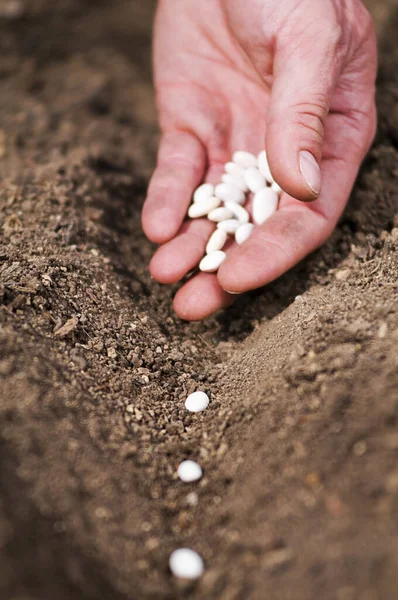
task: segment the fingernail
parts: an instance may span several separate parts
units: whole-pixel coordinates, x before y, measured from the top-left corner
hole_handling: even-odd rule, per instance
[[[321,173],[320,168],[314,156],[310,152],[306,151],[300,151],[299,156],[299,163],[300,171],[310,189],[314,194],[319,195],[321,186]]]
[[[229,294],[234,295],[240,295],[241,293],[242,292],[238,292],[230,291],[225,289],[223,290]]]

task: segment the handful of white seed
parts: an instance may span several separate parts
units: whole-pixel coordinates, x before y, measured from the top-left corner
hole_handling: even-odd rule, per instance
[[[265,151],[260,152],[258,157],[249,152],[243,151],[237,151],[233,154],[232,161],[225,164],[225,172],[222,176],[222,182],[216,186],[206,183],[199,186],[193,194],[193,204],[189,207],[188,214],[189,218],[198,218],[206,216],[211,221],[217,224],[217,228],[209,238],[206,248],[206,254],[199,264],[200,270],[209,273],[216,272],[226,257],[226,253],[222,250],[227,241],[229,236],[234,235],[236,243],[240,245],[244,243],[251,234],[255,225],[261,225],[276,212],[282,190],[274,180],[270,171]],[[249,193],[253,194],[252,211],[253,223],[250,223],[250,214],[243,206],[247,200]]]

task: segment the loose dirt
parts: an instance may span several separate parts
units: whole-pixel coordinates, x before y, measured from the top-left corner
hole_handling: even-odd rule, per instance
[[[372,2],[382,50],[378,99],[380,116],[378,136],[362,170],[348,209],[328,244],[271,286],[239,299],[232,308],[198,325],[181,322],[170,309],[174,289],[155,284],[146,269],[153,249],[140,229],[140,211],[155,158],[158,135],[150,71],[150,33],[154,1],[35,0],[0,2],[0,242],[0,446],[0,599],[9,600],[251,599],[256,600],[392,600],[398,596],[398,326],[397,311],[398,263],[398,9],[393,1]],[[200,551],[208,566],[200,582],[186,585],[174,581],[167,568],[169,552],[182,545]],[[176,477],[176,466],[184,458],[198,459],[206,474],[198,484],[182,484]],[[195,416],[184,409],[185,396],[198,388],[210,393],[209,410]]]

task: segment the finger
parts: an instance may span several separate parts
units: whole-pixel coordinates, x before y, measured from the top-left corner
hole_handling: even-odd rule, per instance
[[[201,259],[204,255],[207,242],[215,225],[206,219],[198,219],[183,224],[177,236],[170,241],[159,248],[152,259],[149,267],[151,275],[159,282],[165,284],[171,284],[180,280],[191,270],[196,267]]]
[[[263,286],[283,274],[323,242],[327,235],[326,224],[323,216],[312,211],[302,205],[291,205],[283,207],[264,224],[260,227],[256,228],[249,239],[241,246],[232,250],[218,272],[218,280],[223,289],[231,293],[240,293]]]
[[[224,168],[225,162],[222,163],[218,162],[213,162],[209,167],[205,177],[205,182],[211,183],[215,186],[221,182],[221,177],[224,172]]]
[[[159,248],[155,254],[150,264],[150,271],[153,277],[161,283],[168,284],[175,283],[184,277],[189,271],[197,266],[204,255],[207,242],[214,228],[214,223],[204,219],[194,219],[196,220],[184,222],[176,237],[172,239]],[[209,169],[205,177],[205,181],[215,184],[220,181],[223,166],[214,163]]]
[[[163,135],[160,144],[158,156],[158,163],[150,183],[142,215],[142,225],[145,233],[150,240],[159,244],[167,242],[175,236],[181,226],[194,190],[200,183],[204,174],[206,162],[206,156],[204,148],[198,139],[190,132],[174,131]]]
[[[185,320],[195,321],[203,319],[217,311],[232,304],[235,298],[223,290],[219,284],[215,274],[200,273],[185,284],[177,293],[174,299],[174,309],[178,316]]]
[[[300,31],[301,25],[298,21],[293,30],[285,32],[278,37],[274,62],[274,79],[267,119],[266,152],[273,176],[286,193],[303,201],[310,201],[317,198],[321,189],[321,175],[320,166],[322,155],[325,123],[329,110],[332,93],[341,70],[341,62],[339,48],[340,40],[333,30],[334,14],[329,15],[324,6],[320,18],[311,23],[305,24],[305,35]]]
[[[333,230],[344,208],[358,172],[359,166],[368,147],[374,131],[374,111],[370,110],[366,126],[357,129],[350,117],[342,115],[330,115],[327,124],[325,151],[325,157],[322,163],[322,174],[324,183],[320,197],[314,203],[306,204],[286,195],[282,197],[279,210],[261,226],[255,229],[251,237],[241,247],[232,249],[218,271],[218,279],[222,288],[231,292],[239,293],[262,286],[277,278],[326,241]]]

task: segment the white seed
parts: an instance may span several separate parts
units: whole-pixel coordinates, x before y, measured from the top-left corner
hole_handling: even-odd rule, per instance
[[[241,245],[242,244],[248,239],[251,234],[253,230],[254,226],[252,223],[243,223],[236,232],[235,235],[235,239],[237,243],[237,244]]]
[[[225,231],[229,234],[235,234],[235,233],[240,226],[242,224],[236,219],[228,219],[218,223],[217,228]]]
[[[272,184],[274,180],[269,167],[267,157],[265,150],[264,150],[258,154],[258,168],[260,172],[265,178],[268,183]]]
[[[253,220],[256,224],[260,225],[266,221],[270,217],[274,214],[277,209],[278,205],[278,195],[275,191],[270,188],[265,188],[260,191],[254,196],[252,208]]]
[[[199,464],[194,461],[190,460],[186,460],[181,462],[177,470],[177,475],[182,481],[187,483],[192,482],[198,481],[202,477],[203,473],[202,469]]]
[[[233,154],[232,161],[245,169],[257,166],[257,159],[252,153],[244,151],[237,151]]]
[[[221,178],[223,183],[234,185],[236,187],[241,190],[245,193],[249,191],[249,189],[243,177],[238,177],[228,174],[223,174]]]
[[[224,168],[225,168],[226,173],[231,175],[236,178],[242,178],[243,180],[244,172],[244,168],[233,162],[230,162],[226,163]]]
[[[266,187],[266,180],[263,174],[259,170],[258,168],[254,167],[249,167],[245,172],[244,180],[247,186],[252,193],[255,193]]]
[[[231,184],[222,183],[217,185],[215,189],[215,193],[216,197],[225,202],[229,201],[232,202],[244,203],[245,199],[245,196],[242,190]]]
[[[222,249],[226,242],[228,236],[227,232],[221,229],[216,229],[210,237],[206,246],[206,253],[209,254],[215,251]]]
[[[214,187],[212,184],[206,183],[201,185],[195,190],[195,191],[193,195],[193,202],[200,202],[212,196],[214,196]]]
[[[209,398],[206,393],[201,391],[197,391],[190,394],[187,398],[185,404],[186,409],[192,412],[200,412],[206,409],[209,403]],[[204,257],[207,258],[209,257]]]
[[[281,194],[283,191],[279,184],[274,181],[271,186],[271,190],[272,188],[277,194]]]
[[[204,199],[199,202],[194,203],[189,207],[188,214],[189,218],[197,218],[205,216],[212,211],[218,207],[221,203],[220,199],[215,197],[216,196],[211,196],[211,197]]]
[[[240,205],[236,203],[232,203],[228,202],[227,204],[226,202],[226,208],[227,208],[232,212],[234,216],[241,224],[243,223],[247,223],[249,220],[249,214],[247,210]]]
[[[228,209],[224,207],[220,207],[215,209],[208,214],[208,218],[209,220],[217,223],[224,220],[229,219],[233,217],[233,213]]]
[[[194,580],[199,578],[204,572],[205,568],[203,560],[197,552],[187,548],[182,548],[175,551],[170,555],[169,562],[169,566],[172,573],[175,577]]]
[[[225,260],[226,256],[225,252],[221,251],[222,250],[218,250],[210,253],[205,256],[201,261],[199,265],[199,268],[201,271],[209,273],[216,272],[224,260]]]

